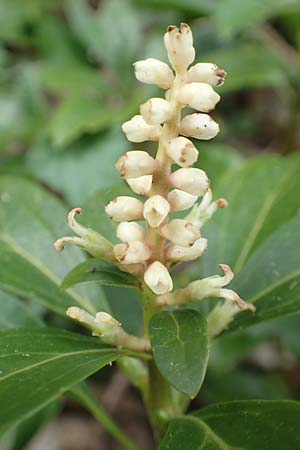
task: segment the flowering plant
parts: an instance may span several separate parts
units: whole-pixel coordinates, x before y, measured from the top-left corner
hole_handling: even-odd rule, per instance
[[[164,98],[151,98],[140,106],[140,113],[122,125],[122,129],[131,143],[149,141],[158,142],[156,154],[134,149],[127,152],[116,161],[116,169],[135,194],[117,196],[106,205],[105,210],[111,221],[116,222],[116,243],[76,220],[76,215],[84,213],[80,208],[72,209],[68,217],[68,225],[75,235],[59,238],[53,246],[61,252],[67,244],[74,244],[84,249],[92,257],[74,268],[66,277],[62,286],[66,288],[79,284],[94,282],[104,285],[132,288],[139,292],[144,318],[144,335],[130,334],[108,310],[98,311],[88,302],[74,294],[71,299],[65,294],[60,304],[54,305],[57,310],[65,305],[67,316],[89,330],[94,338],[51,330],[42,333],[36,330],[23,331],[22,338],[24,342],[16,341],[22,350],[16,349],[12,334],[3,335],[7,358],[19,354],[33,358],[29,371],[23,359],[10,374],[1,377],[7,384],[1,401],[8,401],[9,379],[15,376],[14,386],[26,386],[26,376],[39,380],[38,391],[47,391],[47,400],[33,398],[22,391],[23,400],[18,421],[25,417],[28,409],[35,410],[57,395],[56,382],[61,392],[71,389],[72,395],[88,408],[127,449],[136,450],[136,446],[110,419],[83,385],[78,383],[114,359],[143,397],[151,425],[160,450],[177,449],[195,450],[199,448],[208,450],[215,449],[276,450],[288,428],[295,429],[299,419],[300,408],[296,402],[276,402],[260,401],[223,403],[206,407],[192,414],[185,414],[191,401],[198,393],[205,377],[210,351],[217,337],[230,328],[240,313],[250,322],[257,313],[253,303],[243,300],[237,291],[226,288],[233,278],[232,269],[222,261],[218,261],[223,275],[212,275],[200,278],[198,274],[186,283],[176,280],[188,265],[201,258],[210,243],[202,229],[218,210],[227,208],[227,201],[221,197],[214,200],[207,173],[196,165],[199,153],[191,139],[210,140],[218,134],[220,125],[209,115],[221,98],[214,88],[223,84],[226,72],[210,62],[193,64],[195,57],[192,33],[188,25],[182,23],[180,28],[169,26],[164,41],[171,67],[161,61],[151,58],[136,62],[134,66],[136,78],[143,83],[155,84],[166,91]],[[285,449],[295,449],[300,437],[294,436]],[[40,367],[46,369],[48,377],[53,377],[52,384],[48,384]],[[10,418],[3,420],[3,431],[12,423]],[[185,107],[198,111],[181,116]],[[32,345],[32,337],[37,339]]]

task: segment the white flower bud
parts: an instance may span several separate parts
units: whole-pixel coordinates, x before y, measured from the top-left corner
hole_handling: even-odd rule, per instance
[[[171,63],[174,68],[186,68],[194,61],[195,57],[195,50],[193,46],[193,38],[192,33],[190,28],[186,23],[182,23],[179,30],[176,26],[169,26],[167,32],[164,36],[164,42],[168,53],[168,57]]]
[[[110,202],[105,208],[107,215],[113,220],[119,222],[126,221],[130,221],[141,220],[143,217],[143,206],[144,206],[142,202],[132,197],[128,196],[119,196]]]
[[[170,179],[173,186],[186,192],[190,194],[199,196],[203,196],[208,189],[210,183],[208,178],[206,174],[203,170],[196,168],[181,168],[171,174]]]
[[[187,105],[199,111],[205,112],[209,112],[213,110],[215,106],[220,100],[220,96],[213,89],[209,84],[203,83],[192,82],[183,86],[180,90],[178,97],[179,101],[184,105]]]
[[[147,285],[155,294],[160,295],[169,292],[173,289],[173,284],[172,279],[167,269],[163,264],[158,261],[154,261],[151,265],[150,264],[144,274],[144,280]]]
[[[151,250],[149,246],[145,242],[139,241],[131,241],[129,242],[123,243],[115,245],[113,249],[114,255],[117,261],[123,264],[134,264],[142,262],[148,260],[151,256]]]
[[[152,58],[148,58],[145,60],[137,61],[134,65],[135,71],[135,75],[138,80],[144,83],[150,84],[154,84],[164,89],[168,89],[171,85],[174,79],[174,75],[172,71],[169,66],[165,63],[159,60]]]
[[[190,208],[194,205],[198,198],[199,197],[194,195],[188,194],[188,193],[178,189],[174,189],[168,193],[168,201],[171,207],[171,212],[182,211]]]
[[[133,178],[127,179],[126,180],[128,184],[135,193],[142,195],[146,195],[150,192],[152,185],[152,175],[146,175],[137,178]]]
[[[188,71],[188,80],[191,82],[201,82],[210,84],[212,86],[219,86],[223,84],[227,73],[223,70],[218,68],[217,64],[207,63],[198,63],[191,67]]]
[[[116,232],[117,237],[122,241],[124,242],[137,241],[144,241],[146,237],[146,235],[145,231],[138,223],[134,222],[121,222],[118,226]]]
[[[167,217],[170,211],[170,206],[167,200],[162,197],[163,196],[158,195],[154,195],[147,200],[144,205],[144,209],[143,214],[145,219],[151,227],[155,228],[159,226]]]
[[[174,113],[173,109],[170,103],[166,100],[162,98],[152,98],[140,106],[140,112],[144,120],[149,124],[153,125],[157,125],[165,122],[171,119]]]
[[[169,157],[176,163],[182,167],[188,167],[194,164],[194,163],[198,158],[198,151],[191,141],[185,137],[179,136],[168,141],[166,151]]]
[[[208,140],[214,138],[219,132],[219,126],[209,115],[205,114],[197,113],[185,116],[181,121],[180,127],[180,131],[184,136],[193,137],[199,139]]]
[[[143,151],[131,151],[127,152],[116,161],[116,167],[122,177],[127,178],[134,178],[142,176],[151,174],[154,172],[156,165],[155,159],[150,156],[147,152]]]
[[[126,134],[127,139],[132,142],[142,142],[147,140],[154,141],[158,141],[161,133],[161,125],[151,125],[147,124],[141,115],[136,115],[128,121],[123,123],[122,127],[122,131]]]
[[[189,247],[193,245],[195,241],[200,238],[200,232],[198,228],[186,220],[180,219],[175,219],[163,226],[160,231],[162,236],[166,239],[180,246],[185,247]]]
[[[166,258],[170,261],[191,261],[196,259],[200,257],[204,252],[207,248],[207,239],[201,238],[194,242],[194,244],[190,247],[184,247],[177,245],[173,244],[168,246],[166,250]]]

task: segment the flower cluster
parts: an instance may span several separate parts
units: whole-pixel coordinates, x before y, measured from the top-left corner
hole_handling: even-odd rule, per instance
[[[134,192],[145,197],[144,202],[132,197],[118,197],[106,206],[106,211],[111,219],[120,223],[117,229],[117,236],[123,243],[115,245],[113,250],[116,260],[122,264],[141,264],[144,282],[158,296],[172,291],[173,285],[169,270],[174,263],[193,260],[201,256],[207,247],[207,240],[200,236],[199,220],[169,219],[172,213],[189,209],[197,202],[198,198],[204,196],[205,202],[198,207],[195,216],[211,215],[217,206],[226,206],[217,202],[211,203],[210,184],[206,173],[201,169],[192,167],[198,158],[198,151],[189,137],[207,140],[215,137],[219,130],[219,126],[208,113],[213,110],[220,98],[212,87],[222,84],[226,74],[215,65],[207,63],[199,63],[188,69],[195,57],[192,34],[188,25],[182,23],[180,28],[170,26],[164,38],[165,45],[173,70],[164,62],[151,58],[134,63],[136,78],[141,82],[154,84],[166,90],[165,98],[151,98],[140,106],[140,114],[123,124],[122,129],[130,142],[159,141],[156,158],[151,157],[147,151],[130,150],[116,162],[116,168]],[[187,106],[200,112],[181,117],[181,110]],[[146,230],[136,222],[142,220],[146,221]],[[172,172],[173,163],[180,167]]]
[[[220,100],[220,96],[213,88],[222,84],[227,74],[212,63],[198,63],[190,67],[195,58],[192,33],[188,25],[182,23],[180,27],[170,26],[164,37],[164,41],[171,67],[159,60],[150,58],[136,62],[134,66],[136,78],[141,82],[154,84],[166,91],[164,98],[155,97],[150,99],[140,106],[140,113],[122,125],[122,129],[130,142],[137,143],[148,141],[158,141],[157,155],[153,157],[146,151],[132,149],[119,158],[116,164],[116,168],[135,194],[142,196],[142,200],[132,196],[120,196],[112,200],[104,209],[112,221],[119,222],[116,233],[120,243],[114,245],[106,240],[100,235],[76,223],[72,211],[69,220],[71,228],[81,237],[63,238],[57,241],[55,245],[57,249],[62,249],[65,242],[71,242],[82,246],[94,256],[101,257],[117,265],[120,269],[137,275],[151,291],[158,296],[157,304],[177,305],[188,301],[199,300],[209,297],[220,297],[235,303],[241,309],[254,309],[239,298],[236,292],[222,288],[231,281],[233,274],[228,266],[220,265],[225,273],[224,277],[215,276],[194,282],[185,288],[174,292],[172,278],[169,272],[174,264],[199,258],[207,249],[207,240],[200,235],[203,224],[210,219],[217,209],[227,207],[227,202],[223,198],[213,201],[209,178],[204,171],[192,165],[198,160],[198,151],[190,138],[205,140],[213,139],[219,133],[219,126],[209,114]],[[194,207],[185,218],[173,218],[173,213],[187,210]],[[182,115],[182,111],[185,107],[192,108],[198,112]],[[82,212],[78,208],[74,212]],[[203,198],[198,204],[199,197]]]

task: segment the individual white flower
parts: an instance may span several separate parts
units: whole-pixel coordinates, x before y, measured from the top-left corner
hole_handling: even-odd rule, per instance
[[[187,74],[189,82],[198,82],[207,83],[213,86],[219,86],[223,84],[226,76],[226,72],[218,67],[216,64],[208,63],[197,63],[189,69]]]
[[[121,222],[118,226],[116,232],[117,237],[122,241],[124,242],[137,241],[143,241],[146,239],[146,235],[145,231],[138,223],[134,222],[128,222],[124,221],[126,222]]]
[[[182,167],[189,167],[195,163],[198,158],[198,151],[191,141],[185,137],[179,136],[168,141],[166,151],[169,157],[176,163]]]
[[[169,192],[167,197],[169,203],[171,207],[171,212],[173,212],[182,211],[190,208],[194,205],[198,198],[198,196],[189,194],[187,192],[177,189],[173,189],[173,190]]]
[[[95,257],[101,257],[107,260],[111,260],[113,255],[112,250],[112,243],[105,239],[102,235],[91,229],[84,226],[76,221],[75,216],[82,213],[82,208],[74,208],[69,212],[68,217],[68,222],[69,228],[78,236],[67,236],[60,238],[55,241],[54,246],[57,251],[61,251],[64,250],[65,244],[74,244],[83,248],[90,254]]]
[[[163,264],[158,261],[154,261],[151,265],[150,264],[144,274],[144,280],[148,287],[157,295],[161,295],[170,292],[173,288],[173,284],[172,279],[167,269]]]
[[[147,140],[154,141],[158,141],[161,133],[161,129],[162,129],[160,125],[151,125],[147,124],[141,115],[135,115],[128,121],[124,122],[122,126],[122,130],[126,135],[127,139],[132,142],[142,142]]]
[[[185,247],[189,247],[193,245],[195,241],[200,238],[200,232],[198,228],[194,225],[186,220],[182,219],[174,219],[168,223],[163,226],[160,231],[161,235],[166,239],[180,246]]]
[[[152,185],[152,179],[153,179],[152,175],[146,175],[141,177],[126,179],[126,180],[128,184],[135,193],[142,195],[148,195],[151,189]]]
[[[117,261],[123,264],[134,264],[146,261],[151,257],[151,250],[149,246],[145,242],[141,241],[130,241],[120,244],[116,244],[113,249],[114,255]]]
[[[143,151],[137,151],[133,150],[126,153],[119,158],[116,163],[116,167],[122,177],[127,178],[134,178],[146,175],[149,175],[153,173],[156,167],[155,159],[150,156],[147,152]]]
[[[152,58],[146,58],[148,59],[138,61],[134,63],[135,75],[138,80],[144,83],[150,84],[154,84],[164,89],[168,89],[171,85],[174,79],[174,75],[172,71],[169,66],[165,63],[159,60]]]
[[[225,208],[229,205],[226,200],[222,198],[220,198],[213,202],[212,199],[212,192],[210,188],[203,197],[202,201],[199,205],[195,205],[191,212],[186,216],[186,220],[190,221],[192,223],[197,227],[201,229],[204,224],[208,221],[219,208]]]
[[[166,257],[168,261],[176,262],[179,261],[191,261],[196,259],[200,257],[204,253],[207,248],[207,239],[201,238],[195,241],[193,245],[189,247],[185,247],[174,244],[169,245],[166,250]]]
[[[171,174],[170,179],[173,186],[190,194],[199,196],[203,196],[209,188],[209,180],[206,174],[203,170],[196,168],[181,168]]]
[[[215,106],[220,100],[220,96],[213,89],[209,84],[205,83],[196,82],[192,82],[184,85],[180,90],[178,97],[179,100],[183,105],[187,105],[199,111],[205,112],[209,112],[213,110]]]
[[[219,132],[219,125],[207,114],[196,113],[185,116],[181,121],[180,128],[180,133],[186,136],[195,138],[199,139],[208,140],[214,138]]]
[[[107,215],[114,221],[120,222],[127,221],[132,221],[141,220],[143,217],[143,208],[144,206],[142,202],[132,197],[128,196],[119,196],[110,202],[105,208]]]
[[[162,98],[151,98],[140,106],[140,112],[144,119],[148,124],[155,125],[161,124],[171,119],[174,113],[174,111],[170,103],[166,100]]]
[[[158,227],[164,221],[168,215],[170,211],[170,206],[167,200],[162,197],[163,196],[158,195],[154,195],[147,200],[144,205],[144,209],[143,214],[145,219],[150,226],[154,228]]]
[[[164,36],[164,40],[165,46],[167,50],[169,60],[175,69],[186,68],[194,61],[195,57],[195,50],[193,46],[193,38],[191,30],[189,26],[185,23],[181,23],[179,30],[176,26],[169,26],[167,31]]]

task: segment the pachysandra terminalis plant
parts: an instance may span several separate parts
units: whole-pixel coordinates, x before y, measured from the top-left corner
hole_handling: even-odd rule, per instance
[[[58,239],[55,243],[56,250],[63,250],[66,243],[72,243],[84,248],[93,257],[100,258],[136,278],[139,286],[144,310],[145,334],[141,337],[128,334],[117,320],[103,311],[94,316],[76,306],[67,309],[67,315],[87,327],[105,343],[134,351],[152,352],[152,343],[149,339],[148,330],[149,322],[154,315],[162,311],[179,310],[189,303],[215,298],[220,300],[208,317],[209,335],[211,339],[222,331],[239,311],[247,309],[254,311],[254,306],[243,301],[236,292],[226,287],[234,277],[231,269],[221,261],[220,267],[224,274],[196,280],[177,290],[173,287],[173,268],[184,262],[194,261],[202,256],[209,244],[202,234],[202,227],[218,209],[227,207],[225,199],[213,199],[209,178],[203,170],[193,167],[198,158],[198,150],[190,139],[211,140],[219,133],[219,124],[209,115],[220,100],[220,95],[213,89],[223,84],[226,72],[211,63],[198,63],[190,67],[195,58],[192,33],[188,25],[183,23],[180,27],[170,26],[164,37],[164,41],[171,67],[161,61],[151,58],[134,63],[136,79],[144,83],[154,84],[165,90],[165,98],[151,98],[140,106],[140,112],[122,125],[122,129],[130,142],[154,141],[158,143],[156,156],[152,157],[148,152],[132,149],[118,159],[116,168],[135,194],[141,196],[117,196],[104,208],[111,220],[118,223],[116,235],[120,242],[114,245],[98,233],[77,223],[75,216],[82,213],[80,208],[73,209],[69,215],[69,226],[77,236]],[[187,407],[187,399],[171,386],[159,371],[154,361],[143,362],[135,358],[128,358],[123,367],[133,382],[141,388],[154,426],[160,421],[176,415]],[[185,115],[181,114],[186,106],[196,111]],[[139,378],[142,372],[143,383]]]

